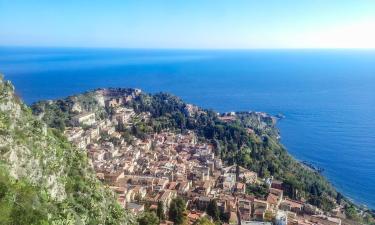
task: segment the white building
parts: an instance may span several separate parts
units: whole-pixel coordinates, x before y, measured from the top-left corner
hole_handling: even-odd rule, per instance
[[[74,125],[78,126],[81,125],[86,125],[90,126],[94,124],[95,124],[95,113],[85,113],[83,114],[78,115],[74,117],[73,116],[73,121]]]

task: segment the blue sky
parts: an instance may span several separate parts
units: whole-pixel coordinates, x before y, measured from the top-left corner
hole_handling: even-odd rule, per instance
[[[106,1],[94,0],[67,0],[63,1],[43,0],[0,0],[0,46],[7,46],[115,47],[130,48],[211,48],[215,49],[282,48],[375,48],[375,1],[371,0],[220,0],[110,0]]]

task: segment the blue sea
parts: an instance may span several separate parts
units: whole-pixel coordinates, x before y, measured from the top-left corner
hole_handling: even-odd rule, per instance
[[[277,124],[281,131],[282,142],[296,159],[310,162],[325,169],[324,174],[337,189],[356,202],[375,208],[375,50],[250,50],[246,51],[184,50],[138,50],[51,48],[2,48],[0,50],[0,71],[15,84],[17,93],[29,104],[39,100],[59,98],[99,87],[136,87],[148,92],[169,92],[179,96],[188,102],[222,112],[231,111],[263,111],[273,114],[281,113],[287,117]]]

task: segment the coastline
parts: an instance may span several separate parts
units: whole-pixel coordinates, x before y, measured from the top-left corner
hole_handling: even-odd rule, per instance
[[[175,94],[195,104],[221,112],[251,110],[268,112],[274,115],[282,111],[287,117],[278,124],[283,136],[282,142],[294,157],[301,160],[307,160],[325,168],[325,174],[342,192],[348,193],[360,202],[374,203],[374,197],[370,194],[375,192],[373,171],[374,137],[370,131],[374,128],[373,109],[365,101],[372,97],[374,82],[373,76],[367,75],[373,71],[374,66],[370,63],[375,53],[348,52],[343,54],[332,51],[302,53],[298,50],[277,52],[271,51],[256,53],[249,51],[228,54],[224,52],[214,53],[206,50],[202,53],[191,51],[187,53],[179,52],[180,59],[184,54],[212,57],[193,61],[172,61],[175,53],[166,51],[162,53],[170,59],[165,61],[155,61],[161,53],[154,51],[151,58],[144,61],[137,60],[136,56],[146,54],[147,50],[130,53],[125,50],[117,51],[116,55],[106,52],[97,52],[98,56],[84,57],[90,51],[69,49],[62,50],[50,49],[49,53],[62,54],[62,59],[46,55],[43,60],[38,58],[28,62],[21,59],[25,52],[31,57],[44,54],[36,48],[11,50],[0,53],[14,55],[7,61],[2,61],[0,66],[8,79],[12,80],[17,88],[17,92],[29,103],[43,99],[58,99],[65,96],[102,86],[138,87],[150,93],[165,91]],[[140,66],[124,64],[120,57],[127,57]],[[353,73],[358,74],[355,79],[348,75]],[[101,78],[100,74],[108,74],[106,79]],[[201,72],[198,80],[196,73],[197,69]],[[105,57],[105,61],[96,60]],[[335,67],[328,67],[333,62]],[[52,62],[46,65],[45,60]],[[338,150],[343,154],[335,154]],[[316,68],[312,71],[311,64]],[[299,65],[297,72],[295,64]],[[80,55],[84,58],[76,58]],[[71,85],[72,80],[75,85]],[[79,63],[83,60],[84,64]]]

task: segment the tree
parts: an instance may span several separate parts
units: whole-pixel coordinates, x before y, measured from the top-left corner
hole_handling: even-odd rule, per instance
[[[196,225],[215,225],[214,223],[210,221],[207,217],[203,217],[199,219],[193,224]]]
[[[211,200],[207,206],[206,211],[208,215],[212,217],[214,221],[220,221],[220,212],[216,202],[216,200]]]
[[[273,221],[273,216],[271,212],[270,211],[266,211],[264,217],[264,221],[270,222]]]
[[[161,221],[165,219],[164,208],[164,204],[160,201],[159,200],[157,207],[157,212],[156,212],[158,217]]]
[[[357,211],[353,205],[348,206],[347,204],[345,207],[345,213],[346,217],[353,220],[357,220],[358,219],[358,215]]]
[[[338,192],[336,198],[337,204],[341,204],[344,197],[340,192]]]
[[[141,214],[141,215],[137,220],[139,224],[140,225],[158,225],[159,223],[159,219],[155,213],[153,212],[145,212]]]
[[[185,224],[183,223],[186,221],[186,217],[185,208],[186,204],[184,199],[180,197],[174,198],[171,202],[169,210],[169,219],[175,223],[177,225]]]

